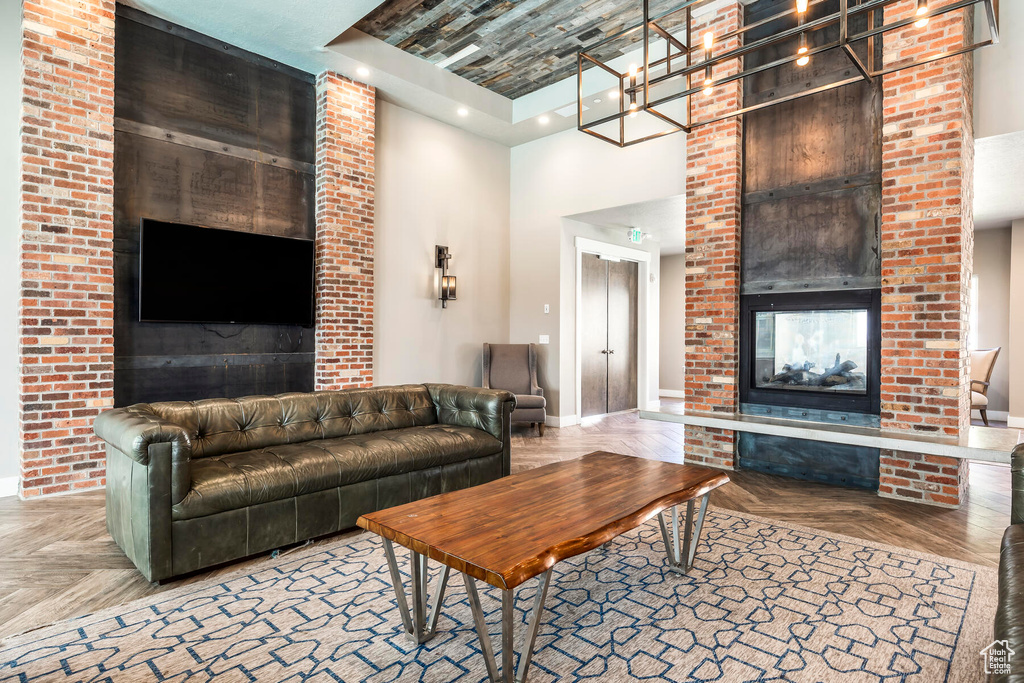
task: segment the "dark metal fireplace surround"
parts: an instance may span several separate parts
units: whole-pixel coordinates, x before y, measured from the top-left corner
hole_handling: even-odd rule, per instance
[[[740,387],[741,413],[812,422],[875,427],[879,426],[880,388],[880,288],[832,291],[746,294],[741,297],[740,338]],[[819,442],[765,434],[739,433],[737,447],[740,468],[823,483],[872,490],[878,490],[880,451],[876,448]]]
[[[825,424],[880,427],[879,407],[882,163],[882,79],[866,80],[758,109],[759,105],[796,91],[851,76],[855,68],[842,50],[815,52],[807,69],[783,58],[796,53],[799,39],[795,33],[792,40],[744,57],[745,68],[779,64],[744,82],[743,105],[753,109],[743,116],[742,193],[740,255],[740,412],[746,415],[806,421],[810,426]],[[875,448],[747,432],[737,435],[737,468],[850,487],[878,489],[880,452]],[[745,5],[746,38],[753,40],[780,30],[796,28],[795,15],[762,24],[764,20],[793,5],[791,0],[763,0]],[[840,0],[824,0],[809,7],[810,21],[839,10]],[[813,32],[817,45],[839,39],[839,25]],[[872,43],[880,60],[882,40]]]
[[[880,411],[880,289],[754,294],[741,296],[740,341],[740,403],[878,415]]]

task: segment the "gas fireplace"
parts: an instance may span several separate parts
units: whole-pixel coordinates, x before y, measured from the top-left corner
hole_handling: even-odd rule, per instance
[[[824,292],[763,294],[744,296],[741,302],[741,377],[740,390],[742,403],[810,408],[872,414],[879,413],[880,315],[880,290],[852,290]]]

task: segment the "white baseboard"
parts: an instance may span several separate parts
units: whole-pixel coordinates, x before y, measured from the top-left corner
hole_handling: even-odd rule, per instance
[[[685,398],[685,394],[683,390],[660,389],[658,394],[662,397],[671,398]]]
[[[1007,416],[1006,420],[1008,427],[1020,428],[1024,428],[1024,417]],[[994,414],[990,411],[989,415],[991,416]]]
[[[1009,424],[1009,416],[1008,411],[1000,411],[988,410],[987,415],[990,421],[996,421],[1007,422],[1009,426],[1014,426]],[[1021,421],[1020,427],[1024,427],[1024,418],[1019,418]],[[980,417],[979,413],[978,417]]]
[[[19,476],[12,476],[10,477],[6,477],[0,478],[0,498],[5,497],[16,496],[18,493]]]
[[[578,420],[575,415],[565,416],[557,416],[547,415],[545,421],[545,426],[555,428],[571,426],[578,424]]]

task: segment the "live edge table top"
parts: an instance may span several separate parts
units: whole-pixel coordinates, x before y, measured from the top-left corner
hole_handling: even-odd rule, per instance
[[[557,562],[590,550],[649,520],[663,509],[695,499],[730,481],[726,473],[701,466],[677,464],[606,452],[595,452],[577,459],[544,466],[467,489],[447,493],[364,515],[357,520],[359,526],[500,589],[511,589],[551,568]]]

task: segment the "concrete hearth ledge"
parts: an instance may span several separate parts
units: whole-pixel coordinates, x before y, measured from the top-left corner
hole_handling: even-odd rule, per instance
[[[879,428],[841,425],[748,415],[686,411],[677,406],[663,406],[657,409],[640,411],[641,418],[734,431],[780,436],[809,440],[895,450],[956,458],[1002,463],[1010,463],[1010,452],[1021,439],[1021,430],[971,426],[967,435],[959,440],[883,430]]]

